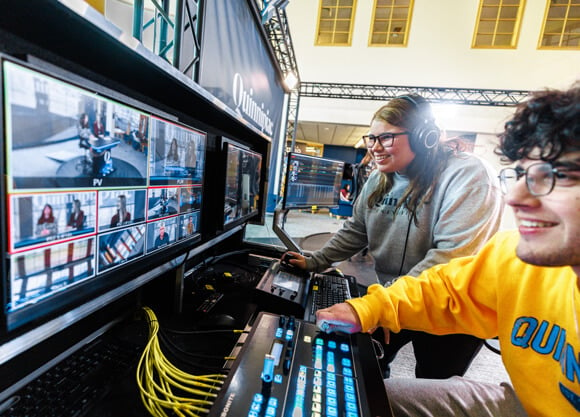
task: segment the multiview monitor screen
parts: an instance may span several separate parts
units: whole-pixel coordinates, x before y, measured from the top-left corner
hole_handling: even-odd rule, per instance
[[[338,206],[340,189],[344,170],[344,162],[330,159],[295,153],[288,153],[285,188],[283,200],[283,206],[285,209],[294,208],[309,208],[313,206],[326,207],[334,207]]]
[[[186,242],[195,243],[201,241],[201,210],[207,139],[206,133],[125,104],[129,99],[117,93],[108,96],[106,91],[94,91],[83,87],[82,82],[70,83],[65,73],[52,68],[48,70],[0,55],[3,105],[3,151],[5,156],[6,206],[4,223],[6,227],[6,259],[2,285],[6,326],[10,330],[49,313],[61,309],[87,295],[80,287],[90,281],[90,288],[104,288],[119,277],[131,278],[131,268],[119,274],[108,273],[121,266],[138,265],[140,259],[147,258],[152,261],[163,258],[148,255]]]
[[[155,185],[201,183],[204,170],[204,160],[203,156],[205,140],[205,134],[196,130],[160,119],[152,116],[151,121],[150,184]]]
[[[224,226],[240,219],[246,219],[254,215],[258,214],[258,207],[260,188],[262,156],[261,154],[241,147],[229,142],[225,142],[226,162],[225,196],[224,207]]]

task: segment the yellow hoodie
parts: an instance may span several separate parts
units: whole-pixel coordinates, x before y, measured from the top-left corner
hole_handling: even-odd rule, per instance
[[[524,263],[516,257],[515,250],[520,236],[515,230],[496,234],[477,255],[455,259],[448,263],[430,268],[417,277],[403,277],[386,289],[378,284],[370,287],[366,296],[348,301],[356,310],[365,332],[379,325],[396,332],[402,329],[419,330],[436,334],[466,333],[482,338],[499,337],[502,358],[518,396],[530,416],[567,416],[580,415],[580,336],[578,328],[580,318],[580,292],[576,284],[578,278],[570,267],[540,267]]]

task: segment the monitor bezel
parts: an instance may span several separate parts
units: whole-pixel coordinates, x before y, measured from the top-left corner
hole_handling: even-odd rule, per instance
[[[202,195],[202,205],[196,212],[200,220],[193,234],[180,239],[166,247],[114,266],[98,274],[98,239],[112,230],[99,231],[97,221],[94,236],[80,236],[73,240],[94,239],[94,248],[92,252],[95,269],[94,275],[50,296],[21,306],[11,311],[6,308],[11,300],[11,280],[12,257],[40,249],[34,247],[16,252],[9,247],[9,220],[13,214],[8,212],[8,200],[16,196],[39,192],[80,192],[113,190],[136,189],[147,191],[150,189],[148,169],[144,184],[136,187],[131,185],[124,186],[88,187],[81,186],[61,188],[13,189],[8,187],[8,176],[6,160],[10,153],[6,139],[7,123],[4,62],[9,62],[42,75],[124,106],[130,107],[146,115],[150,121],[152,116],[203,134],[203,153],[204,165],[200,184],[196,184],[202,192],[206,191],[206,165],[208,154],[208,136],[207,132],[178,121],[166,119],[167,113],[135,99],[124,93],[118,92],[52,64],[37,60],[30,62],[0,53],[0,97],[2,104],[2,110],[0,116],[0,135],[3,139],[3,144],[0,148],[0,169],[4,174],[4,180],[0,182],[0,208],[5,215],[0,217],[0,249],[4,255],[0,264],[2,274],[1,297],[3,309],[0,313],[0,342],[11,338],[73,310],[87,301],[131,281],[135,277],[147,272],[173,258],[177,259],[203,242],[202,228],[204,199]],[[178,213],[175,217],[192,214],[192,212]],[[146,218],[139,225],[147,226],[149,222]]]
[[[263,154],[255,150],[251,149],[251,147],[243,144],[239,141],[223,136],[221,138],[221,157],[223,172],[227,173],[229,149],[232,147],[242,152],[245,152],[259,156],[261,158],[260,169],[259,194],[261,198],[258,199],[256,208],[250,212],[240,216],[226,223],[225,220],[225,211],[222,212],[221,223],[219,226],[223,232],[229,230],[236,226],[249,222],[259,217],[265,203],[263,198],[264,182],[262,169],[265,158]],[[223,198],[223,203],[220,207],[224,210],[226,201],[227,175],[224,175],[221,189]]]

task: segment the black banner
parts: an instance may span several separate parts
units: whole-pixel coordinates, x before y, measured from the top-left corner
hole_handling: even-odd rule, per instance
[[[199,81],[199,84],[237,113],[250,124],[271,138],[276,140],[279,136],[285,93],[281,83],[280,76],[261,31],[247,1],[237,0],[213,0],[205,2]]]

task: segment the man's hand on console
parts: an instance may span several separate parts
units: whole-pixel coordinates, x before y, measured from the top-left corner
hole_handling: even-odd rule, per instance
[[[319,310],[315,313],[317,318],[316,323],[320,330],[326,333],[337,332],[349,333],[350,334],[360,332],[362,328],[359,318],[354,309],[347,303],[339,303],[327,308]]]

